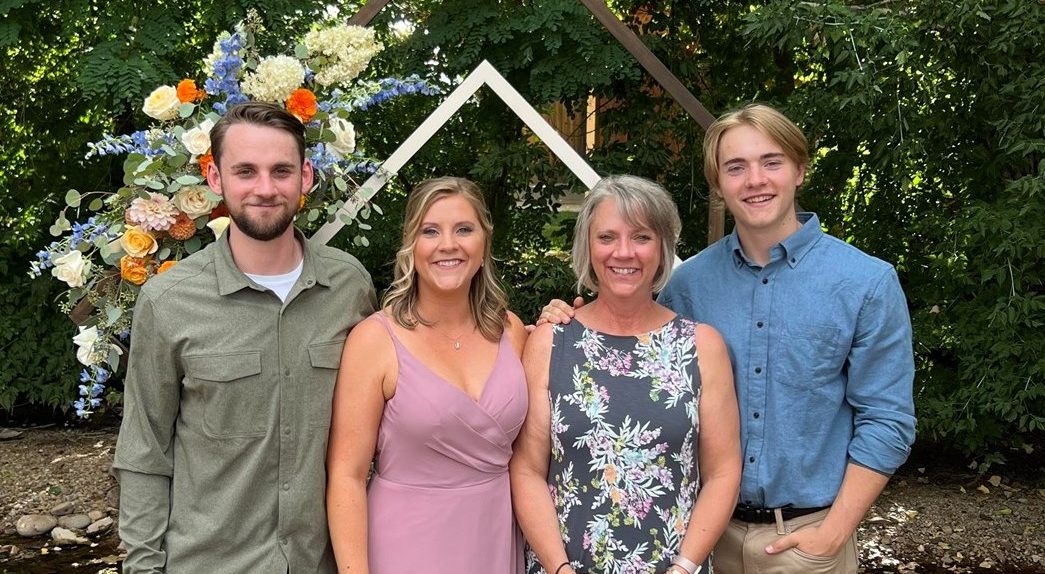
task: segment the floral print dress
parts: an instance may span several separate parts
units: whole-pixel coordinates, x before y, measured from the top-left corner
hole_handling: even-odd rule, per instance
[[[554,329],[549,385],[551,408],[551,455],[548,480],[569,559],[580,574],[649,574],[665,572],[680,548],[700,485],[697,461],[698,411],[700,384],[694,339],[696,323],[677,317],[663,327],[639,336],[616,336],[590,330],[575,320]],[[527,572],[534,574],[544,572],[532,551],[527,555]],[[701,574],[712,572],[709,559],[698,569]]]

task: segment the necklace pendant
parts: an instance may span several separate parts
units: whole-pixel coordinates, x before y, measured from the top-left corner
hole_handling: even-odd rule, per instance
[[[453,344],[453,346],[455,350],[459,350],[461,347],[460,341],[459,340],[455,340]]]

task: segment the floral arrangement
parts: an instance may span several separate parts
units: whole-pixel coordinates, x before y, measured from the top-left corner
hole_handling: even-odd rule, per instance
[[[372,58],[383,49],[372,30],[338,23],[317,25],[295,46],[293,55],[259,55],[254,48],[254,35],[261,30],[258,15],[252,12],[234,31],[221,34],[204,63],[205,79],[201,88],[192,77],[154,89],[145,100],[141,111],[156,121],[150,128],[127,135],[109,135],[90,145],[86,157],[125,155],[123,187],[115,191],[85,193],[70,189],[65,198],[67,206],[49,231],[58,239],[37,254],[29,269],[32,276],[49,274],[70,287],[60,307],[81,325],[74,341],[78,361],[84,365],[80,378],[80,397],[73,405],[77,414],[85,418],[107,401],[119,401],[119,395],[104,385],[117,369],[130,332],[131,314],[140,286],[220,236],[230,222],[221,199],[206,186],[205,174],[211,161],[209,131],[232,105],[252,100],[281,103],[306,126],[306,155],[315,167],[316,185],[303,201],[297,223],[305,228],[333,218],[355,185],[354,176],[372,174],[379,166],[360,150],[351,116],[392,98],[413,93],[432,95],[440,90],[416,76],[365,80],[360,77]],[[366,204],[357,217],[356,245],[368,245],[364,234],[371,209],[380,214],[379,207]],[[77,217],[93,211],[84,221],[70,222],[69,210]]]

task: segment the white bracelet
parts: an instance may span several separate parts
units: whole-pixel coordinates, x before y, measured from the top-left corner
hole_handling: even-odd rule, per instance
[[[700,566],[694,562],[679,554],[673,559],[673,565],[684,571],[685,574],[693,574],[699,571]]]

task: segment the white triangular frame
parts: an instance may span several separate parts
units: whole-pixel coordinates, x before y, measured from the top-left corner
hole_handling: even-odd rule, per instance
[[[343,219],[349,220],[354,219],[359,210],[383,188],[391,177],[395,175],[482,86],[488,86],[570,170],[590,190],[601,177],[591,167],[488,61],[483,60],[388,158],[344,204],[334,215],[334,219],[324,225],[312,236],[312,240],[325,244],[345,226]]]

